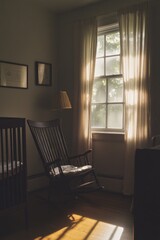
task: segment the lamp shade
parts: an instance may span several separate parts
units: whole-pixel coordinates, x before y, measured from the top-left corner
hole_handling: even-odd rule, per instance
[[[71,103],[69,99],[68,95],[66,91],[59,91],[57,95],[56,95],[54,99],[55,99],[54,104],[54,109],[70,109],[72,108]]]

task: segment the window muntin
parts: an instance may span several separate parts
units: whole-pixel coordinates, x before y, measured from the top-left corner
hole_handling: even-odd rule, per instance
[[[123,77],[121,73],[121,66],[120,43],[120,36],[119,31],[118,24],[116,24],[107,26],[101,30],[100,28],[99,34],[97,38],[97,49],[96,58],[95,73],[95,77],[93,85],[92,97],[91,116],[91,122],[92,130],[103,131],[111,131],[118,132],[124,130],[124,88]]]

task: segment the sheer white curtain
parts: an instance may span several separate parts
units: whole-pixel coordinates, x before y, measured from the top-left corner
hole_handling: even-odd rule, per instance
[[[134,164],[135,148],[141,148],[146,147],[149,139],[150,129],[150,110],[149,77],[149,52],[148,29],[149,26],[148,21],[148,6],[147,2],[142,4],[136,5],[128,9],[123,10],[119,12],[119,16],[122,54],[123,74],[125,83],[125,121],[126,130],[125,137],[125,158],[124,181],[123,190],[124,194],[133,194],[134,178]]]
[[[74,28],[74,87],[73,120],[73,144],[75,152],[81,152],[86,150],[91,147],[90,121],[90,112],[91,104],[92,88],[94,76],[95,60],[96,55],[97,33],[97,22],[95,18],[87,19],[76,22]]]

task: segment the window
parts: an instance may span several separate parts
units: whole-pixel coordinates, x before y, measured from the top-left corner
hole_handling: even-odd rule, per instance
[[[121,66],[120,43],[120,37],[118,24],[112,24],[98,29],[97,49],[96,60],[95,73],[95,77],[93,85],[92,97],[91,116],[91,124],[92,130],[116,132],[124,130],[124,90],[123,77],[121,73]]]

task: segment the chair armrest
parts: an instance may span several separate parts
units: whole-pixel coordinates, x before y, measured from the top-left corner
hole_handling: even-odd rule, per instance
[[[70,161],[71,160],[76,158],[83,157],[87,155],[92,152],[92,149],[90,149],[88,150],[83,153],[72,156],[69,156]]]
[[[90,149],[88,150],[83,153],[72,156],[69,157],[70,164],[72,161],[74,165],[79,166],[90,165],[90,164],[88,156],[90,152],[91,154],[92,150]]]
[[[54,162],[51,162],[45,163],[46,167],[49,167],[53,165],[56,165],[57,167],[61,165],[58,163],[62,160],[59,158],[57,159],[55,159]]]

